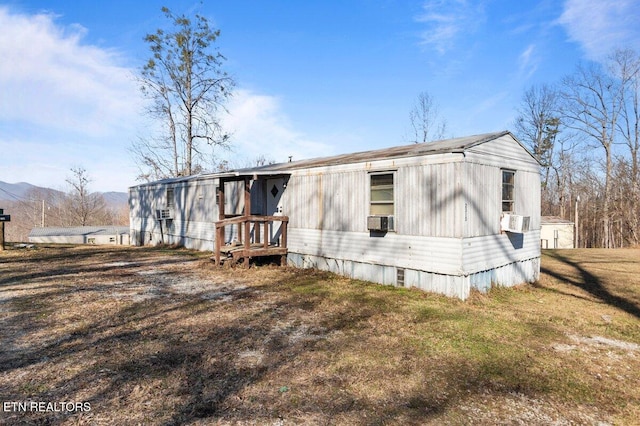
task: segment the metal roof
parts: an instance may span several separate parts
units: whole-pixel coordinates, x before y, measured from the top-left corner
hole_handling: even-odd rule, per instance
[[[556,216],[541,216],[541,224],[573,224],[574,222],[570,220],[564,219],[560,217]]]
[[[129,226],[78,226],[76,227],[48,227],[34,228],[29,232],[29,237],[40,237],[63,236],[73,236],[106,235],[112,235],[129,234]]]
[[[382,149],[359,152],[283,163],[268,165],[252,169],[238,170],[238,172],[265,171],[282,171],[313,167],[318,167],[362,162],[407,157],[447,153],[462,152],[475,146],[498,138],[511,133],[507,131],[489,133],[465,137],[444,140],[433,142],[412,144]]]
[[[258,167],[241,169],[217,173],[212,173],[165,179],[136,186],[140,187],[150,185],[191,181],[213,178],[228,178],[248,176],[264,176],[288,174],[288,171],[304,168],[328,166],[380,160],[406,157],[463,152],[473,147],[499,138],[509,134],[523,149],[531,154],[509,131],[496,132],[424,143],[418,143],[381,149],[294,161],[290,162],[273,164]]]

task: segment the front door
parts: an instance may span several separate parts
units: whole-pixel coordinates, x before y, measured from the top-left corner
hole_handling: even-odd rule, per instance
[[[284,191],[284,178],[273,178],[271,179],[267,179],[266,190],[267,208],[266,215],[271,216],[283,216],[282,199],[282,195]],[[270,244],[278,244],[281,233],[281,226],[282,222],[278,221],[274,221],[270,226],[269,231]]]

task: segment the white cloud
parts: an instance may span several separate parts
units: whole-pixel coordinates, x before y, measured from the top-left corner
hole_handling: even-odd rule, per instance
[[[122,58],[114,51],[87,44],[83,40],[88,30],[79,25],[63,26],[56,22],[56,16],[49,14],[26,15],[0,6],[0,124],[0,147],[2,151],[0,174],[3,180],[11,182],[25,181],[36,185],[63,188],[71,166],[85,167],[93,180],[92,189],[100,191],[126,191],[126,187],[135,183],[135,171],[132,167],[127,147],[139,129],[143,129],[142,103],[132,70],[121,64]]]
[[[97,191],[126,191],[127,187],[136,184],[137,171],[128,149],[130,143],[153,126],[142,113],[140,93],[132,78],[133,70],[121,64],[123,59],[114,51],[83,43],[87,30],[78,25],[60,26],[55,16],[48,14],[29,15],[19,14],[0,6],[0,143],[0,180],[11,182],[25,181],[33,184],[57,188],[64,187],[70,167],[83,166],[93,180],[91,188]],[[268,159],[283,163],[290,156],[299,159],[335,154],[334,148],[309,137],[295,128],[277,97],[257,94],[246,90],[238,90],[228,106],[231,115],[224,118],[224,128],[233,133],[233,151],[226,155],[234,167],[243,167],[262,154]]]
[[[640,44],[640,3],[636,0],[600,0],[596,1],[574,0],[567,0],[564,4],[563,12],[558,21],[566,30],[571,40],[580,44],[589,59],[597,60],[601,59],[617,48],[634,48]]]
[[[416,21],[427,25],[427,28],[421,34],[421,44],[433,47],[441,54],[446,53],[454,44],[457,39],[464,34],[474,32],[478,25],[485,21],[485,14],[483,4],[467,0],[428,0],[423,5],[423,12],[415,18]]]
[[[118,65],[118,57],[114,52],[81,43],[86,30],[77,24],[64,28],[57,25],[52,14],[24,15],[10,12],[6,7],[0,7],[0,58],[0,91],[2,98],[0,105],[0,115],[3,121],[17,121],[47,128],[69,130],[93,135],[109,133],[137,115],[140,107],[138,92],[129,69]]]
[[[534,44],[530,44],[520,55],[518,60],[519,64],[519,74],[524,78],[528,78],[534,74],[538,66],[538,61],[536,55],[536,50]]]
[[[302,133],[296,130],[285,113],[278,98],[271,96],[256,94],[250,91],[241,89],[236,92],[229,106],[230,115],[225,118],[223,124],[226,130],[232,132],[233,153],[230,160],[233,165],[242,166],[261,155],[276,162],[286,162],[290,155],[296,160],[330,155],[334,154],[334,148],[326,144],[312,140]]]

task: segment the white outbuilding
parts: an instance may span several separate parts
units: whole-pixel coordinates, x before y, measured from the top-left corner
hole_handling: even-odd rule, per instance
[[[554,216],[541,216],[541,249],[571,249],[575,247],[574,227],[574,222]]]

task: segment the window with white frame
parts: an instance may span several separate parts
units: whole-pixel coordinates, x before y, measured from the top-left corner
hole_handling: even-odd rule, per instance
[[[386,215],[390,216],[394,215],[394,173],[378,173],[370,175],[370,215]]]
[[[503,168],[502,173],[502,212],[509,213],[513,213],[515,210],[515,171],[511,170],[504,170]]]

